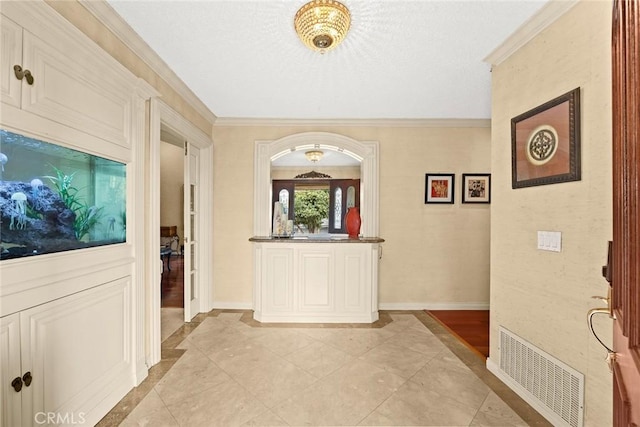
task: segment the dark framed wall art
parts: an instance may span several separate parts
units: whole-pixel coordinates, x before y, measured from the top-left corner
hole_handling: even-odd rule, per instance
[[[581,180],[580,155],[580,88],[577,88],[511,119],[512,159],[512,188],[518,188]]]
[[[462,174],[462,203],[490,203],[491,195],[491,174]]]
[[[425,203],[435,203],[454,204],[454,194],[455,174],[445,174],[437,173],[435,174],[427,173],[425,177]]]

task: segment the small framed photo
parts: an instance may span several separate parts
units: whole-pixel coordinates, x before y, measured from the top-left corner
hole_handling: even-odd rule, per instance
[[[431,174],[427,173],[425,179],[426,183],[425,188],[425,204],[430,203],[436,203],[453,204],[454,202],[455,174]]]
[[[462,203],[490,203],[491,191],[491,174],[462,174]]]

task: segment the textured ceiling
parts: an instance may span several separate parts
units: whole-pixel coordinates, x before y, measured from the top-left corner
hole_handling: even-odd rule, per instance
[[[395,0],[344,0],[352,15],[352,27],[345,41],[335,49],[322,55],[306,48],[294,32],[293,17],[306,0],[165,1],[127,1],[107,1],[193,91],[218,118],[333,119],[490,119],[490,69],[483,59],[522,24],[543,6],[546,0],[473,0],[469,1]]]

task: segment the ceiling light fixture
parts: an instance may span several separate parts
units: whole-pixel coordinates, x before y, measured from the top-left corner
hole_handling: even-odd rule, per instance
[[[296,14],[294,21],[295,29],[302,42],[311,49],[323,53],[336,47],[345,37],[350,27],[350,11],[341,3],[334,0],[313,0],[300,8]]]
[[[305,154],[306,158],[310,161],[315,163],[319,161],[322,157],[324,153],[322,152],[324,151],[316,150],[306,151]]]

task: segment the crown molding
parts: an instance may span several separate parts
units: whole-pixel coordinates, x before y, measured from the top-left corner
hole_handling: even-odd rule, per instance
[[[551,0],[544,5],[539,11],[526,21],[511,35],[487,56],[483,61],[492,65],[498,65],[507,59],[514,53],[572,8],[580,1],[578,0]]]
[[[200,114],[206,119],[212,123],[216,122],[216,117],[213,113],[175,73],[161,58],[124,20],[106,1],[86,0],[79,0],[80,4],[92,14],[134,53],[175,90],[179,94]]]
[[[453,128],[491,128],[491,123],[490,119],[284,119],[240,118],[224,118],[218,117],[214,124],[214,128],[226,126],[229,127],[282,127],[301,126],[362,127],[392,127]]]

